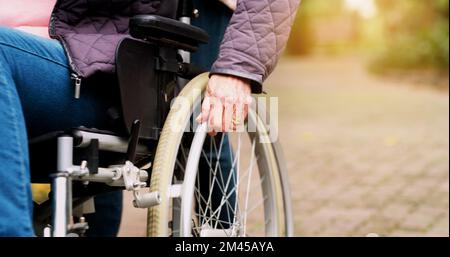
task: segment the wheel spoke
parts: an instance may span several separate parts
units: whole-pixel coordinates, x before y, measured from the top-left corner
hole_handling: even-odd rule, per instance
[[[274,206],[271,194],[272,190],[267,190],[272,182],[267,183],[267,177],[271,180],[271,174],[265,170],[257,172],[255,168],[261,168],[260,158],[259,153],[265,154],[266,152],[261,152],[256,137],[249,136],[251,139],[244,148],[242,133],[238,133],[233,139],[234,147],[228,147],[228,140],[231,140],[232,134],[221,133],[222,135],[212,139],[200,148],[197,144],[196,149],[198,149],[202,163],[197,166],[196,175],[193,191],[194,204],[190,213],[190,233],[195,236],[208,236],[218,234],[229,236],[259,235],[259,231],[264,231],[269,234],[276,230],[276,224],[277,218],[272,213],[267,213],[268,206]],[[182,148],[180,152],[180,157],[176,162],[176,168],[191,175],[195,166],[185,167],[190,150]],[[173,206],[174,211],[178,212],[182,211],[179,206]],[[175,236],[178,228],[174,227],[173,232]],[[187,221],[188,216],[183,215]],[[229,157],[229,161],[223,162]],[[206,149],[209,144],[210,150]],[[264,205],[264,209],[259,208]],[[258,214],[254,213],[257,209]],[[264,154],[263,158],[267,158]]]
[[[237,191],[238,187],[236,186],[237,187],[232,188],[230,192],[227,194],[226,194],[223,192],[226,196],[225,199],[222,204],[215,209],[214,214],[221,208],[222,208],[223,204],[228,204],[231,208],[231,205],[228,200],[235,191]],[[242,182],[250,173],[250,169],[248,169],[245,173],[239,180],[239,182]],[[233,212],[234,216],[237,216],[237,210],[235,209],[238,201],[238,198],[236,198],[236,204],[234,207]],[[265,176],[262,179],[261,177],[261,182],[264,180]],[[257,158],[259,157],[255,157],[255,160],[259,159]],[[209,221],[211,218],[207,220]],[[214,215],[209,215],[212,216]]]
[[[214,189],[216,177],[217,172],[222,151],[222,143],[224,138],[224,134],[222,134],[221,141],[219,148],[219,152],[218,153],[216,162],[214,172],[214,177],[212,178],[212,182],[209,184],[213,186],[211,186],[208,198],[208,202],[209,208],[212,212],[212,193]],[[211,141],[214,141],[214,145],[216,146],[216,144],[214,140],[212,138]]]
[[[246,233],[247,213],[249,195],[250,193],[250,185],[253,169],[253,163],[255,147],[255,142],[256,144],[255,138],[252,143],[252,147],[250,163],[249,166],[250,174],[248,178],[247,187],[246,197],[245,201],[244,214],[243,223],[244,221],[244,236]]]

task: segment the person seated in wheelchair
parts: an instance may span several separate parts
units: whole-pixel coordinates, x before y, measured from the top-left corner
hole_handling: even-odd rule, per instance
[[[181,60],[181,62],[194,64],[201,69],[211,72],[200,115],[195,120],[200,123],[207,123],[210,136],[235,130],[237,125],[245,120],[252,93],[261,93],[263,82],[273,70],[286,44],[295,13],[300,0],[192,0],[133,0],[115,1],[93,0],[47,0],[43,1],[21,0],[14,1],[0,0],[0,144],[0,206],[0,236],[35,236],[36,232],[33,226],[33,206],[31,188],[32,177],[41,172],[47,177],[52,171],[33,170],[45,159],[29,157],[29,141],[53,131],[63,131],[77,127],[91,128],[129,135],[131,122],[122,117],[131,101],[124,99],[123,84],[129,84],[133,77],[133,69],[127,68],[130,64],[118,63],[117,49],[124,41],[134,37],[136,42],[145,41],[160,47],[194,52],[190,60]],[[119,229],[122,207],[122,197],[119,191],[98,195],[95,199],[95,213],[87,216],[89,223],[88,236],[115,236]],[[183,15],[192,19],[193,25],[202,29],[209,35],[209,42],[199,37],[204,35],[193,28],[192,35],[186,34],[182,27],[172,27],[180,31],[171,34],[165,27],[165,18],[176,20],[183,16],[178,8],[182,4],[196,7]],[[146,32],[144,24],[136,24],[136,30],[130,29],[130,20],[138,21],[136,17],[150,14],[157,18],[156,26]],[[157,69],[179,76],[179,71],[163,66]],[[158,36],[172,39],[159,41]],[[230,156],[221,157],[227,163]],[[148,137],[158,136],[149,132]]]

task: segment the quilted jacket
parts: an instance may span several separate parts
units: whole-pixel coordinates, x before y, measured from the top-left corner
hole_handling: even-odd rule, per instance
[[[262,82],[268,77],[275,67],[281,54],[285,47],[290,33],[291,28],[300,0],[238,0],[236,9],[231,19],[220,48],[219,56],[212,68],[211,73],[218,73],[234,75],[252,80],[252,91],[259,94],[262,90]]]
[[[115,55],[117,46],[122,39],[128,36],[129,19],[135,15],[142,14],[156,14],[169,17],[175,17],[176,9],[167,7],[174,6],[177,0],[57,0],[50,18],[49,29],[49,34],[51,38],[59,39],[67,53],[70,65],[76,77],[86,78],[97,72],[113,73],[115,70]]]
[[[115,52],[118,44],[123,38],[128,36],[128,26],[129,18],[138,14],[155,14],[174,18],[176,11],[176,0],[57,0],[51,16],[49,27],[49,36],[61,41],[68,55],[71,67],[76,77],[88,77],[97,72],[104,72],[111,73],[115,71]],[[234,75],[251,80],[253,92],[258,93],[262,91],[262,83],[274,68],[287,41],[294,16],[300,0],[238,0],[236,9],[224,36],[219,55],[210,73]]]

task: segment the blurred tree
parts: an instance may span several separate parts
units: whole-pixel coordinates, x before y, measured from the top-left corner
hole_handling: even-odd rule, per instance
[[[377,0],[377,4],[380,11],[384,30],[384,42],[380,47],[376,58],[371,66],[373,71],[382,73],[392,69],[417,69],[430,68],[434,69],[447,70],[449,66],[449,0],[432,0],[428,1],[418,0],[399,1],[391,0]]]
[[[335,0],[331,1],[327,0],[302,0],[298,13],[295,20],[287,47],[287,53],[293,55],[303,55],[312,53],[317,45],[317,34],[316,32],[317,26],[315,25],[318,20],[325,19],[341,15],[344,8],[343,0]]]
[[[310,23],[311,21],[311,15],[309,10],[308,12],[308,8],[310,8],[310,1],[303,1],[300,6],[300,9],[296,17],[294,22],[289,40],[287,44],[287,53],[291,55],[304,55],[310,53],[314,45],[314,41],[312,27]]]

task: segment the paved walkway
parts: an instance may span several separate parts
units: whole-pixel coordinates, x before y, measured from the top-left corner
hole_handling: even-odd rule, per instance
[[[372,232],[384,236],[449,236],[449,94],[380,79],[368,75],[359,61],[352,59],[328,59],[315,58],[300,60],[284,59],[267,83],[267,91],[272,95],[280,97],[280,131],[292,183],[297,236],[364,236]],[[121,235],[145,235],[145,212],[133,209],[128,200]]]

